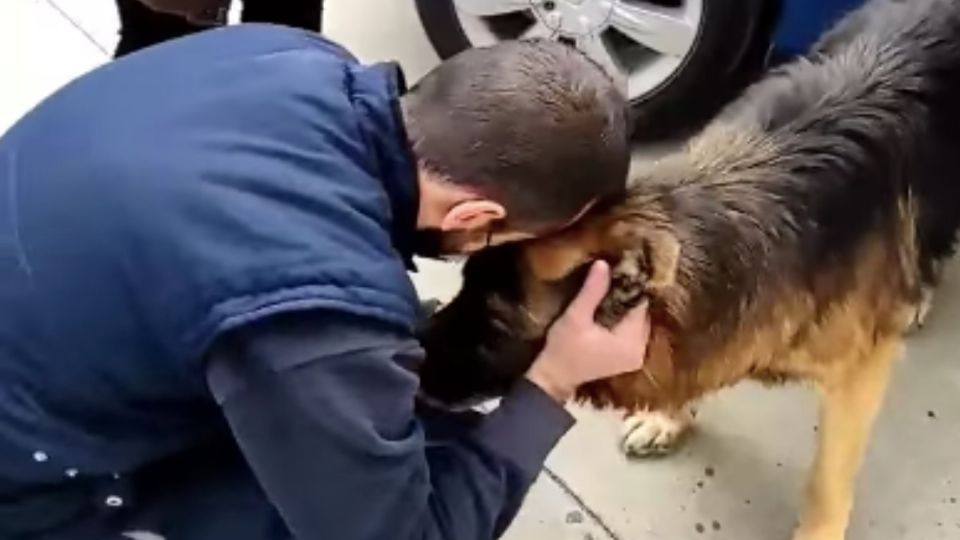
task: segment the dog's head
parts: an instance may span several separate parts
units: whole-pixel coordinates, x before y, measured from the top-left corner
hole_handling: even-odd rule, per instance
[[[433,317],[421,336],[428,358],[421,373],[423,389],[429,396],[448,402],[461,402],[502,394],[526,372],[542,347],[547,330],[579,291],[590,263],[599,259],[607,260],[613,269],[611,289],[597,313],[598,322],[611,326],[646,296],[651,300],[651,312],[655,320],[654,340],[658,339],[657,326],[668,328],[672,319],[671,294],[676,278],[680,247],[662,213],[657,210],[643,210],[633,200],[614,208],[598,209],[576,226],[547,238],[489,249],[470,258],[463,271],[463,289],[452,302]],[[616,399],[599,399],[607,403],[618,404]]]

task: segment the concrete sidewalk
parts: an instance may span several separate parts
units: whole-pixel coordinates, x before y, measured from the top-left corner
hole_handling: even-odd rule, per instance
[[[527,505],[508,536],[509,540],[683,540],[692,539],[767,540],[788,538],[796,516],[805,472],[812,455],[816,414],[814,396],[802,388],[767,390],[749,384],[706,401],[701,409],[699,434],[674,458],[630,464],[617,450],[618,420],[615,414],[576,410],[580,423],[552,455],[548,469],[531,494]],[[960,266],[953,265],[928,328],[911,340],[907,357],[900,367],[873,441],[862,479],[849,540],[924,540],[960,538],[960,458],[960,334],[953,331],[960,318]],[[116,17],[111,0],[2,0],[0,8],[0,132],[44,96],[72,78],[107,60],[116,40]],[[327,33],[367,61],[397,59],[403,63],[412,82],[437,61],[418,24],[411,0],[328,0]],[[430,296],[450,297],[458,285],[456,269],[428,262],[416,279],[419,288]]]

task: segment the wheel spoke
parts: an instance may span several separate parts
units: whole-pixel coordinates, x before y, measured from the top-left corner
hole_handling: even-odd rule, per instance
[[[688,52],[696,38],[697,28],[695,23],[685,18],[682,10],[651,5],[640,5],[617,0],[613,6],[610,23],[615,28],[629,38],[665,55],[680,57]]]
[[[532,40],[533,39],[555,39],[557,36],[557,32],[539,21],[537,21],[521,34],[520,39]]]
[[[626,91],[626,80],[622,66],[600,34],[592,34],[579,38],[576,43],[577,47],[600,65],[613,79],[616,84],[624,91]]]
[[[530,8],[529,0],[455,0],[456,9],[466,14],[479,17],[499,15],[513,13],[526,10]]]

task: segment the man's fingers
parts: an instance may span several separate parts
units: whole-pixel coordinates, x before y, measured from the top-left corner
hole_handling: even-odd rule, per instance
[[[614,336],[624,348],[626,365],[621,366],[625,371],[630,372],[642,369],[646,361],[646,353],[649,341],[651,329],[648,312],[648,305],[645,299],[641,304],[632,309],[617,326],[613,331]]]
[[[610,283],[610,267],[605,261],[598,261],[592,264],[581,290],[568,309],[569,314],[582,320],[593,320],[597,308],[609,289]]]

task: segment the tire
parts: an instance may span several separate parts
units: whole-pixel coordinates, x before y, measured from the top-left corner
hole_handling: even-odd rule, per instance
[[[710,117],[757,73],[769,47],[773,24],[769,24],[778,10],[780,0],[704,0],[702,20],[697,39],[687,57],[671,76],[651,91],[631,99],[636,137],[645,139],[665,137],[698,127]],[[441,58],[448,58],[472,46],[461,25],[453,0],[415,0],[418,13],[428,38]]]

